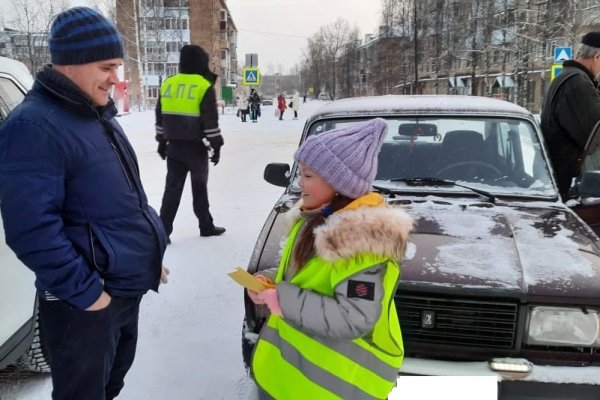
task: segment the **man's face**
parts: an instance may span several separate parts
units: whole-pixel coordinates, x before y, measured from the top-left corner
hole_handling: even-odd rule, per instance
[[[72,81],[91,99],[94,106],[103,106],[107,104],[112,86],[119,82],[117,74],[117,68],[123,64],[123,59],[119,58],[104,60],[85,64],[62,66],[57,66],[57,70],[65,75]]]
[[[596,80],[600,80],[600,52],[598,52],[593,56],[592,71],[592,72],[596,78]]]

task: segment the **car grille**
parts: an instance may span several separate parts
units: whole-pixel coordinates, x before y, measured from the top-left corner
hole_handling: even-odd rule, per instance
[[[395,301],[403,335],[405,341],[412,342],[445,345],[478,347],[484,349],[509,349],[514,347],[517,324],[518,307],[516,303],[488,301],[490,300],[458,299],[446,297],[424,296],[409,295],[397,293],[395,297]]]

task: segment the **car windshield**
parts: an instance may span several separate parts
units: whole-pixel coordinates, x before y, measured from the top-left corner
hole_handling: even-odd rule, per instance
[[[522,119],[483,117],[474,118],[451,116],[438,117],[418,117],[386,118],[388,131],[380,152],[376,180],[376,186],[402,191],[432,191],[431,186],[437,186],[435,190],[448,191],[449,185],[435,185],[433,178],[457,182],[498,195],[536,197],[556,197],[556,191],[551,181],[549,170],[534,127],[529,120]],[[358,119],[319,120],[310,127],[309,136],[358,122]],[[412,178],[423,179],[430,178],[431,185],[410,185]],[[464,188],[456,186],[450,190],[465,192]]]

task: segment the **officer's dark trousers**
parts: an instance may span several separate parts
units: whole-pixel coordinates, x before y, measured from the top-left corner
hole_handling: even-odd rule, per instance
[[[190,173],[193,199],[193,210],[199,222],[200,231],[209,231],[214,228],[213,220],[209,210],[209,205],[207,187],[209,168],[207,151],[202,143],[175,141],[168,143],[167,152],[167,174],[164,194],[160,211],[160,216],[167,234],[171,234],[173,230],[173,223],[178,209],[188,172]]]
[[[52,396],[53,400],[105,400],[115,398],[124,386],[124,377],[134,361],[138,332],[138,318],[140,298],[123,298],[113,297],[108,307],[99,311],[83,311],[61,300],[50,301],[40,298],[39,303],[40,322],[43,342],[48,353],[51,370],[53,386]]]

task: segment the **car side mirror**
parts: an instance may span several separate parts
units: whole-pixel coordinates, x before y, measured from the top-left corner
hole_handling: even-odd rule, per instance
[[[266,166],[264,172],[264,178],[267,182],[272,184],[276,186],[285,187],[289,186],[290,176],[290,166],[286,163],[271,163]]]
[[[582,197],[600,197],[600,171],[587,171],[582,174],[580,181],[577,186],[578,194]]]

